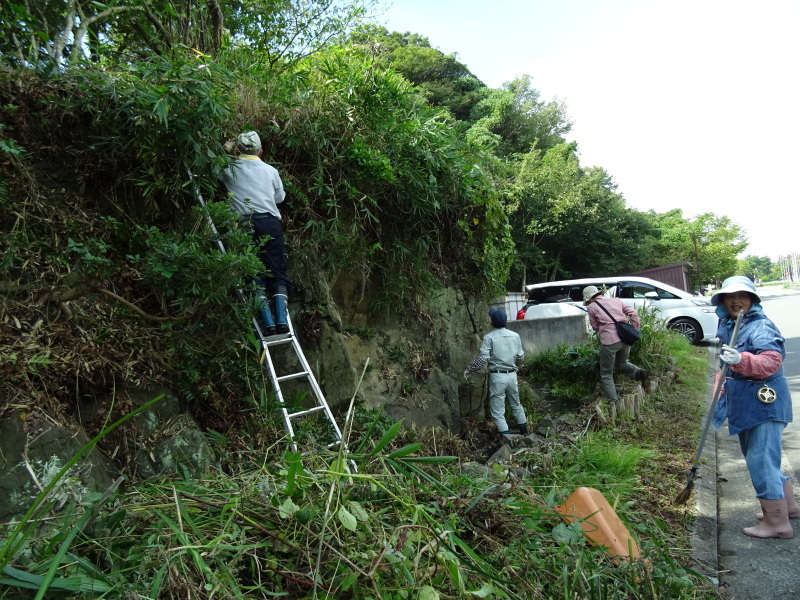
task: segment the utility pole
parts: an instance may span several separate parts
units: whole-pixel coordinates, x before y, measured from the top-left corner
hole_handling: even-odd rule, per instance
[[[699,258],[697,240],[699,237],[702,243],[706,240],[702,233],[691,233],[690,235],[692,239],[694,244],[694,248],[696,264],[698,283],[698,288],[700,289],[701,295],[705,295],[705,294],[702,288],[702,281]]]

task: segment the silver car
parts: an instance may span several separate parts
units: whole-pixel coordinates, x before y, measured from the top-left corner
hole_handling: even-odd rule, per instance
[[[709,341],[716,339],[718,319],[708,298],[694,295],[664,283],[649,278],[634,276],[621,276],[577,279],[542,283],[526,286],[530,304],[567,303],[577,306],[583,306],[583,289],[590,285],[594,285],[608,296],[619,298],[626,303],[638,308],[646,305],[656,309],[669,327],[679,332],[694,345],[704,340]]]

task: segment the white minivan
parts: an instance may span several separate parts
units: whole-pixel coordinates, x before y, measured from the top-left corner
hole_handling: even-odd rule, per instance
[[[576,306],[583,306],[583,288],[593,285],[610,297],[617,297],[636,308],[647,305],[658,310],[668,326],[679,332],[692,343],[696,344],[703,340],[710,341],[716,338],[718,319],[708,298],[694,295],[664,283],[652,279],[635,276],[622,276],[618,277],[600,277],[540,283],[526,286],[528,294],[528,304],[533,306],[554,303],[566,303]],[[536,310],[527,310],[525,318],[536,318]]]

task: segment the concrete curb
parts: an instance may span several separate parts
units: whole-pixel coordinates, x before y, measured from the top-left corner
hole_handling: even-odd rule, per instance
[[[701,457],[701,463],[694,481],[694,507],[696,516],[691,527],[690,537],[692,544],[692,556],[698,572],[707,577],[715,584],[719,584],[718,533],[718,503],[717,484],[718,480],[716,430],[711,425],[705,441]],[[716,345],[709,345],[709,359],[708,382],[705,404],[706,409],[700,425],[701,434],[711,406],[714,389]]]

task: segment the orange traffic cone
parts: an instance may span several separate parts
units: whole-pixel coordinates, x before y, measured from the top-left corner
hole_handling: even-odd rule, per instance
[[[613,556],[638,558],[641,554],[637,543],[631,536],[628,530],[600,491],[586,487],[579,487],[568,497],[564,504],[556,507],[565,522],[570,523],[579,520],[584,535],[592,544],[606,547]]]

